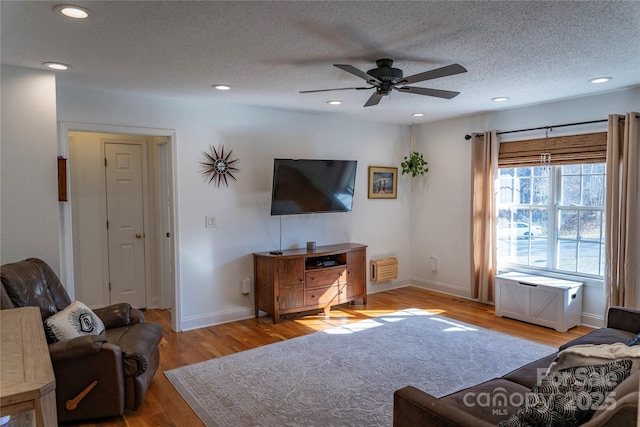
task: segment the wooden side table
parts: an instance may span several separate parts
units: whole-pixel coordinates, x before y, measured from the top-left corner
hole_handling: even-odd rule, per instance
[[[20,308],[0,310],[0,344],[1,375],[0,382],[0,403],[2,416],[9,415],[14,416],[27,411],[33,410],[35,414],[35,425],[39,427],[57,427],[57,414],[55,392],[56,384],[39,308],[35,307]]]

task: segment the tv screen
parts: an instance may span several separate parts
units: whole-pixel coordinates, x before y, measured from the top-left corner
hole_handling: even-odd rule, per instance
[[[329,212],[347,212],[352,210],[356,172],[357,161],[353,160],[280,159],[274,159],[274,167],[272,191],[271,215],[284,215]]]

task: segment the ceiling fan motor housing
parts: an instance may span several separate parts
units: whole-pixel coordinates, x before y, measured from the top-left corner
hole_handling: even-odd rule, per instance
[[[446,99],[451,99],[459,94],[459,92],[450,91],[411,86],[406,85],[433,79],[468,72],[465,68],[458,64],[454,64],[443,67],[404,77],[402,70],[392,67],[394,60],[387,58],[383,58],[376,61],[376,68],[370,70],[365,72],[351,65],[345,64],[332,64],[336,67],[341,69],[366,81],[371,87],[358,87],[314,90],[310,91],[301,91],[301,93],[320,92],[353,89],[358,90],[375,88],[376,92],[372,94],[364,105],[366,107],[377,105],[383,97],[390,94],[394,89],[401,92],[436,97]]]
[[[376,61],[377,68],[372,69],[366,72],[378,80],[383,83],[377,87],[377,92],[382,95],[387,95],[391,93],[393,86],[403,78],[403,74],[402,70],[392,67],[393,60],[389,59],[380,59]]]

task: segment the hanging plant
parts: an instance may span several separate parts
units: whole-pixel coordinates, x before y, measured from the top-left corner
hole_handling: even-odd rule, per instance
[[[404,160],[401,164],[402,170],[402,174],[411,174],[412,178],[420,175],[424,175],[428,170],[427,163],[424,159],[422,154],[414,151],[409,156],[405,156]]]

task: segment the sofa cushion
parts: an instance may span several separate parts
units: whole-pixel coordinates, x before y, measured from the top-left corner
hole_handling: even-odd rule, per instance
[[[516,413],[523,402],[526,394],[530,392],[528,388],[521,385],[501,378],[497,378],[451,394],[441,398],[445,402],[463,409],[468,413],[474,416],[494,425],[508,417],[510,415]]]
[[[556,358],[558,353],[554,353],[518,368],[503,376],[502,378],[519,384],[530,390],[535,385],[539,379],[543,378],[546,373],[549,366]]]
[[[625,343],[636,334],[634,333],[623,330],[610,328],[602,328],[589,333],[581,337],[575,339],[561,346],[560,351],[575,345],[592,344],[611,344],[619,342]]]
[[[84,304],[78,301],[74,301],[63,310],[47,318],[44,323],[45,334],[49,343],[51,343],[86,335],[99,335],[105,332],[105,326],[98,316]]]
[[[564,426],[577,426],[589,420],[601,404],[605,402],[607,395],[619,384],[629,377],[632,363],[628,358],[600,365],[582,366],[556,371],[544,378],[536,384],[528,395],[525,402],[518,412],[499,424],[499,427],[507,427],[527,425]]]

